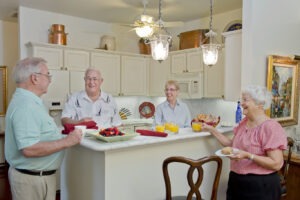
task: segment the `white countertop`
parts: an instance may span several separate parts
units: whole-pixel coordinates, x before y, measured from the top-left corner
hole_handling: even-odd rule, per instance
[[[130,119],[122,120],[122,124],[126,125],[137,124],[151,124],[153,123],[153,119],[151,118],[146,119],[146,118],[141,119],[135,118],[134,119]]]
[[[151,144],[167,142],[179,140],[192,138],[196,138],[201,137],[208,136],[211,134],[208,132],[193,132],[191,128],[181,128],[178,134],[170,134],[166,137],[143,136],[139,135],[127,141],[124,141],[108,143],[104,142],[92,137],[86,137],[82,140],[81,145],[87,148],[91,149],[95,151],[103,151],[116,150],[118,149],[131,147],[143,145],[147,145]],[[233,127],[221,127],[217,129],[223,133],[231,132],[233,129]]]

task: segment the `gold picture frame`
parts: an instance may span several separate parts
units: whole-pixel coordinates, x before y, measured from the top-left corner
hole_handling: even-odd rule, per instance
[[[287,126],[294,125],[298,124],[298,118],[299,96],[300,81],[299,66],[299,62],[289,57],[278,56],[274,55],[270,55],[268,58],[267,86],[268,90],[272,92],[272,101],[270,109],[267,110],[267,114],[272,118],[274,118],[283,126]]]
[[[6,112],[7,104],[7,67],[5,66],[0,66],[0,81],[1,85],[0,90],[0,116],[4,116]]]

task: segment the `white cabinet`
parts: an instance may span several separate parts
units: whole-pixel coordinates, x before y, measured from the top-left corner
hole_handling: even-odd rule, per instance
[[[204,65],[204,97],[209,98],[219,98],[223,97],[224,91],[224,84],[223,86],[224,80],[224,50],[221,50],[219,53],[218,61],[217,61],[216,65],[209,67],[211,66]]]
[[[29,51],[29,55],[31,56],[44,58],[47,62],[47,65],[49,69],[49,72],[52,76],[52,80],[48,88],[47,93],[42,96],[44,101],[50,110],[62,109],[68,95],[74,92],[76,92],[84,89],[85,85],[84,80],[84,76],[85,70],[90,64],[89,52],[82,50],[75,49],[63,47],[58,45],[44,44],[38,44],[28,43]]]
[[[90,65],[90,56],[89,52],[82,50],[69,49],[65,49],[64,52],[64,69],[67,70],[82,70],[80,71],[87,69]]]
[[[241,64],[242,54],[242,30],[236,30],[238,31],[234,31],[223,33],[223,35],[225,38],[225,54],[224,77],[224,99],[230,101],[237,101],[240,97],[240,93],[243,79],[247,79],[247,77],[242,77],[242,68]]]
[[[91,65],[96,68],[100,70],[101,73],[104,80],[101,87],[104,91],[109,93],[115,96],[119,96],[120,94],[120,88],[121,80],[120,82],[121,74],[121,67],[120,58],[121,56],[117,54],[112,54],[101,52],[92,52],[91,55]]]
[[[47,65],[49,69],[54,69],[63,70],[64,66],[63,57],[63,49],[61,48],[57,48],[57,47],[53,45],[45,46],[46,45],[38,46],[34,45],[31,43],[28,44],[29,50],[29,55],[31,56],[40,57],[46,60],[47,61]]]
[[[150,58],[149,75],[149,95],[152,96],[165,96],[164,89],[165,84],[168,79],[169,81],[170,75],[170,55],[167,59],[161,62],[159,62]]]
[[[144,56],[134,55],[125,55],[112,53],[98,52],[91,52],[91,65],[97,68],[101,71],[102,76],[104,80],[102,86],[103,90],[115,96],[136,96],[147,95],[147,60]]]
[[[171,54],[171,72],[175,74],[188,73],[198,72],[202,72],[203,70],[203,60],[202,51],[199,49],[194,49],[191,51],[190,49],[189,52],[182,51],[178,51]]]
[[[48,44],[33,43],[29,43],[28,45],[29,49],[29,55],[32,56],[44,58],[47,62],[48,69],[63,70],[84,70],[90,66],[90,54],[88,51],[79,49],[66,47],[58,45]]]
[[[148,83],[147,74],[147,66],[149,63],[147,57],[123,55],[125,56],[121,56],[121,95],[132,96],[148,95],[147,94],[147,81]]]

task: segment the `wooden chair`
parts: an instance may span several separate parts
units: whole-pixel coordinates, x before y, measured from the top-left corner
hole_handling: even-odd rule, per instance
[[[280,172],[281,184],[281,188],[282,196],[281,194],[282,199],[286,199],[285,198],[287,194],[287,190],[286,186],[288,174],[288,170],[291,158],[292,152],[292,148],[294,145],[294,141],[291,137],[287,137],[287,143],[288,149],[287,158],[284,162],[283,168],[282,168]]]
[[[217,196],[218,186],[220,178],[222,166],[222,160],[220,157],[216,156],[210,156],[201,158],[197,160],[195,160],[183,157],[176,156],[174,157],[170,157],[164,160],[163,165],[163,174],[165,183],[166,191],[166,200],[177,199],[191,200],[193,199],[200,200],[202,199],[200,191],[200,187],[203,180],[203,173],[204,175],[203,166],[204,164],[210,162],[216,162],[217,166],[215,175],[213,185],[211,196],[211,200],[216,200]],[[168,165],[171,163],[181,163],[189,165],[189,168],[187,172],[187,180],[190,187],[190,189],[187,195],[188,196],[182,196],[172,197],[171,192],[171,186],[170,177],[168,171]],[[198,174],[198,177],[195,183],[193,180],[193,175],[195,170],[197,170]],[[213,174],[211,176],[213,179]],[[194,197],[192,196],[195,195]]]

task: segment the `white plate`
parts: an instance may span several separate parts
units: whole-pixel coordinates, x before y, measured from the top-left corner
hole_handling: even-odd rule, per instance
[[[220,151],[222,151],[222,149],[217,150],[215,153],[217,156],[224,157],[233,156],[237,151],[238,153],[238,149],[234,148],[233,149],[233,154],[224,154]]]
[[[125,133],[124,135],[120,136],[116,136],[106,137],[99,134],[99,131],[89,131],[91,132],[87,132],[87,136],[88,135],[92,136],[99,140],[106,142],[112,142],[125,141],[133,138],[134,137],[140,135],[136,133]]]

